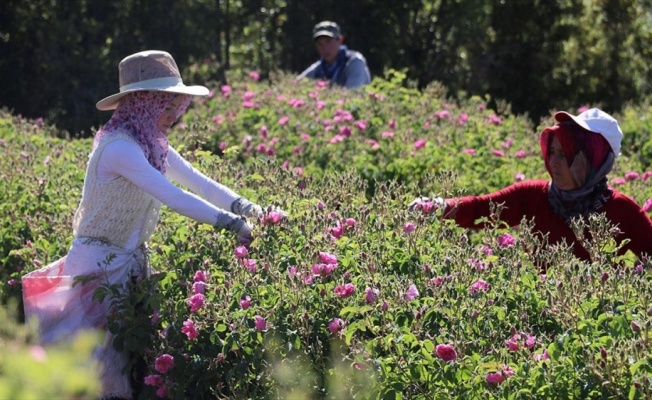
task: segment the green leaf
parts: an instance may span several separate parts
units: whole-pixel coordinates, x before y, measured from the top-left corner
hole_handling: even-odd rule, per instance
[[[648,366],[648,359],[644,359],[634,362],[636,363],[631,364],[629,368],[630,372],[632,375],[636,375],[639,370],[640,369],[644,366]]]
[[[373,310],[373,307],[366,305],[364,306],[355,307],[353,306],[349,306],[344,308],[340,311],[340,315],[342,318],[346,318],[350,316],[359,315],[361,315]]]
[[[559,344],[555,340],[548,345],[547,350],[549,356],[551,360],[555,362],[559,361],[562,351]]]

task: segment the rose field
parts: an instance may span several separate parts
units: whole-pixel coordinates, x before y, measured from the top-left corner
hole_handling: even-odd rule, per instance
[[[329,88],[322,82],[298,82],[282,74],[263,82],[254,73],[232,76],[229,85],[212,85],[209,98],[196,100],[170,135],[171,144],[200,170],[260,205],[278,206],[290,214],[285,220],[272,208],[255,226],[251,248],[239,247],[233,234],[194,222],[163,207],[160,224],[149,245],[154,276],[130,285],[130,295],[120,295],[117,287],[104,286],[96,291],[97,301],[112,301],[116,308],[107,328],[117,336],[113,345],[147,361],[146,383],[139,398],[201,399],[230,398],[362,399],[537,398],[575,399],[650,398],[652,394],[652,260],[617,254],[612,225],[598,216],[576,224],[577,232],[591,232],[584,244],[594,261],[580,262],[565,245],[550,246],[532,232],[526,219],[515,229],[499,223],[500,204],[484,230],[471,231],[439,219],[437,210],[408,211],[407,205],[418,195],[451,196],[487,193],[524,179],[548,179],[537,141],[542,128],[553,123],[551,116],[535,124],[499,101],[497,111],[486,107],[490,99],[460,95],[451,99],[440,84],[417,91],[400,72],[392,71],[358,92]],[[4,323],[0,331],[0,398],[96,398],[99,389],[90,353],[101,337],[91,332],[61,346],[42,348],[36,344],[35,326],[22,323],[20,276],[65,255],[72,241],[72,218],[78,203],[92,139],[74,139],[39,120],[26,120],[5,110],[0,113],[0,263],[0,296]],[[624,132],[623,149],[609,178],[610,184],[652,211],[652,108],[640,103],[615,114]]]

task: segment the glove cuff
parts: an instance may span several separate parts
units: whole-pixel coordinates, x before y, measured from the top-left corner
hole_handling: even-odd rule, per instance
[[[239,236],[240,236],[240,231],[244,226],[246,223],[244,219],[240,218],[234,218],[226,225],[226,229],[227,229],[232,232]]]

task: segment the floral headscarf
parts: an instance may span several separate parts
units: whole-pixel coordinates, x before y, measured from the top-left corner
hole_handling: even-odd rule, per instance
[[[540,139],[540,144],[546,167],[552,177],[549,161],[549,151],[553,138],[557,138],[561,145],[572,176],[578,188],[568,191],[558,188],[552,180],[549,186],[548,195],[549,201],[554,211],[568,222],[572,217],[582,216],[600,210],[603,206],[612,196],[612,191],[608,188],[606,175],[610,172],[614,164],[615,156],[609,144],[602,135],[588,131],[572,122],[565,122],[543,130]]]
[[[140,91],[131,93],[123,97],[110,119],[97,133],[94,140],[93,149],[95,149],[103,136],[121,130],[129,132],[139,144],[150,164],[162,173],[166,172],[166,162],[168,151],[168,137],[157,127],[157,122],[167,106],[178,96],[184,96],[181,105],[175,110],[177,119],[183,114],[189,105],[192,96],[156,91]]]

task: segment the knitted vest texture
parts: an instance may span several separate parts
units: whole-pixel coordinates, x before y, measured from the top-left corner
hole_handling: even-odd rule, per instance
[[[75,214],[73,222],[73,232],[76,237],[90,237],[100,239],[119,247],[124,247],[132,234],[138,227],[144,215],[145,221],[139,236],[138,246],[148,240],[153,233],[158,222],[161,202],[156,199],[138,187],[122,176],[107,182],[101,181],[97,178],[97,165],[101,155],[108,144],[116,140],[126,140],[137,144],[129,134],[122,132],[104,136],[89,158],[80,204]]]

